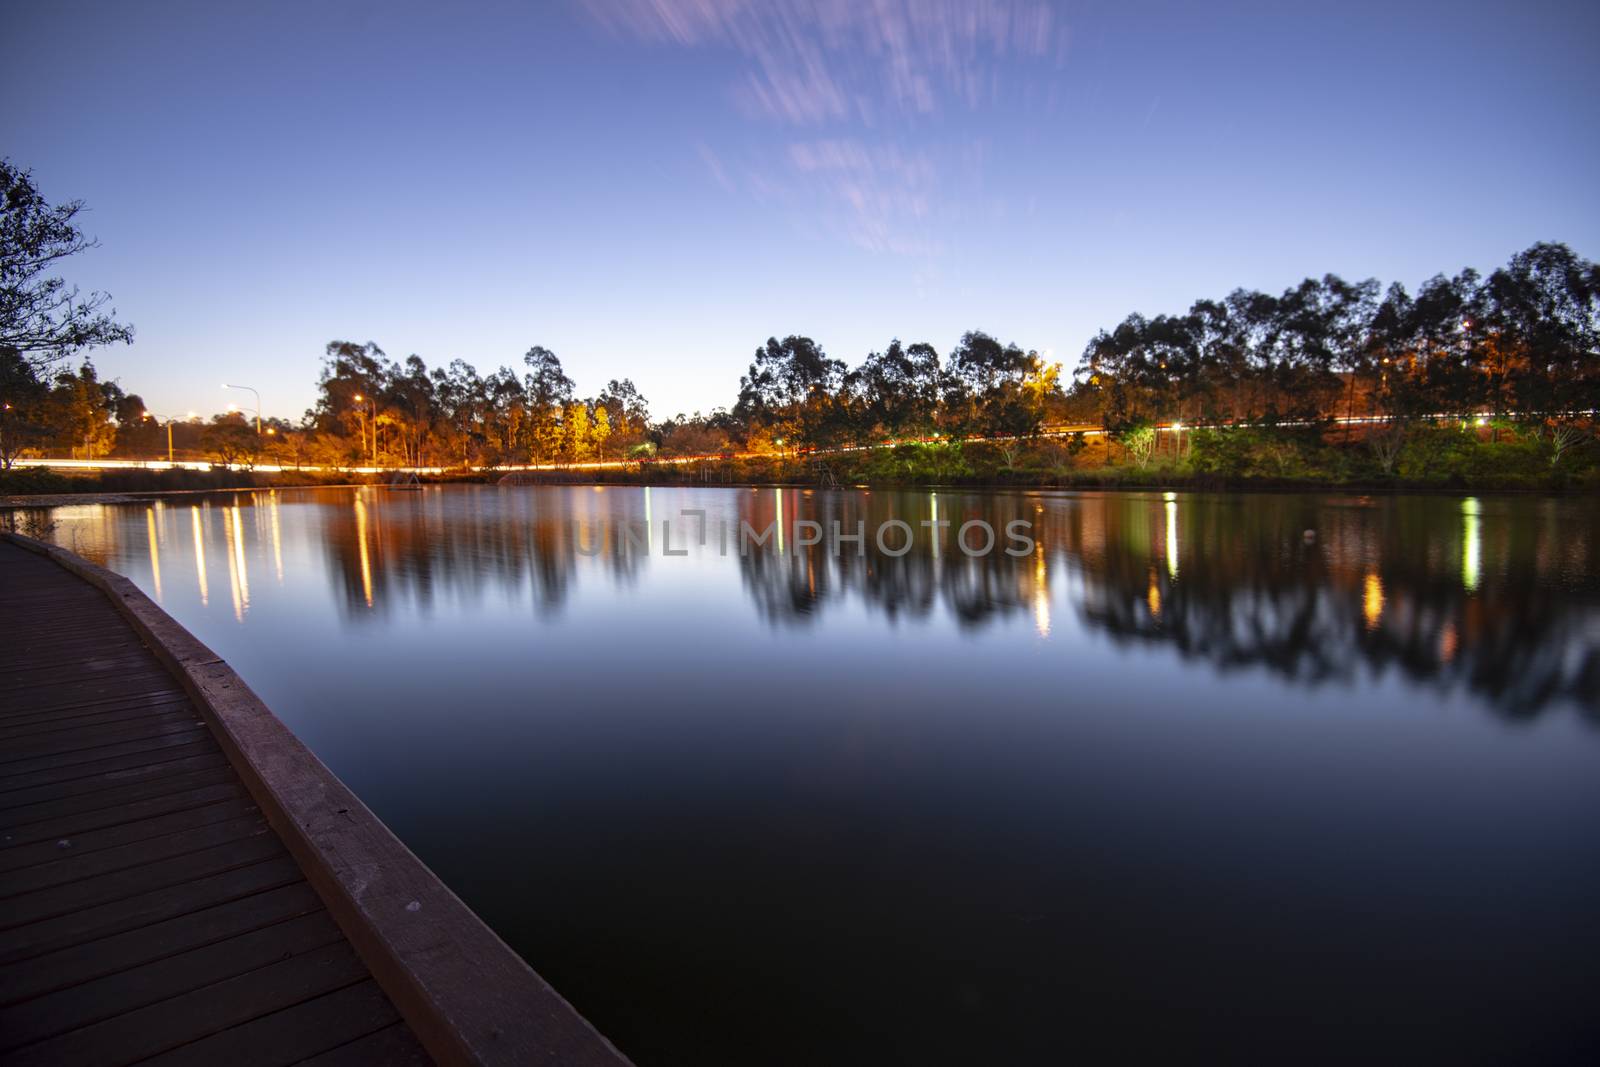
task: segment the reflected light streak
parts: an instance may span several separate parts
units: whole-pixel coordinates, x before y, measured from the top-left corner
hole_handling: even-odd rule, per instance
[[[270,526],[277,580],[280,586],[283,582],[283,566],[281,550],[281,534],[279,517],[278,500],[275,489],[269,495],[270,521]]]
[[[1375,629],[1381,620],[1385,603],[1385,595],[1381,577],[1374,571],[1367,574],[1364,582],[1363,613],[1367,630]]]
[[[1480,506],[1477,498],[1469,497],[1462,501],[1463,524],[1462,582],[1466,591],[1473,592],[1478,588],[1481,572],[1481,564],[1480,559],[1481,541]]]
[[[244,535],[242,525],[241,510],[237,504],[232,509],[232,520],[234,535],[234,550],[237,566],[242,610],[248,610],[249,602],[249,594]]]
[[[782,490],[774,488],[776,507],[777,549],[779,557],[784,554],[784,523]]]
[[[1157,576],[1153,567],[1150,572],[1147,602],[1152,617],[1157,619],[1161,616],[1162,601]]]
[[[147,533],[155,595],[158,602],[163,599],[157,534],[154,509],[147,507]]]
[[[647,555],[653,555],[653,528],[652,509],[651,490],[648,485],[644,487],[645,523],[647,538]]]
[[[225,549],[233,607],[236,620],[242,622],[243,608],[238,562],[237,540],[234,523],[234,509],[226,506],[223,510],[223,525]]]
[[[368,527],[366,510],[362,499],[358,492],[354,499],[360,567],[365,603],[370,608],[373,603],[372,585],[368,539]]]
[[[1178,543],[1178,520],[1175,493],[1164,493],[1166,527],[1165,536],[1167,574],[1172,579],[1177,579],[1179,568]]]
[[[1036,630],[1040,638],[1049,638],[1051,625],[1049,583],[1047,565],[1042,543],[1035,542],[1036,558],[1034,578],[1034,615]]]
[[[193,523],[193,532],[198,585],[202,606],[208,605],[208,588],[206,571],[203,530],[199,506],[192,506],[191,511]]]
[[[940,558],[940,539],[939,534],[937,497],[936,493],[930,493],[931,520],[933,524],[930,529],[932,552],[932,557],[935,561]]]

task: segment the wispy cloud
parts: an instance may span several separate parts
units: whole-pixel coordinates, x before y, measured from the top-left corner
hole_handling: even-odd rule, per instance
[[[934,223],[959,215],[964,199],[940,190],[974,177],[970,138],[938,136],[941,123],[1008,107],[1060,68],[1066,55],[1067,27],[1053,8],[1041,0],[643,0],[580,0],[600,23],[621,37],[669,47],[725,52],[739,61],[727,90],[733,107],[750,121],[794,130],[785,158],[775,160],[765,144],[754,153],[732,146],[694,146],[718,183],[727,189],[734,176],[759,201],[803,212],[808,224],[869,251],[922,256],[937,254]]]
[[[827,202],[844,207],[844,217],[833,226],[847,241],[870,251],[926,256],[936,251],[936,244],[927,232],[937,193],[938,171],[932,159],[924,153],[909,153],[896,146],[869,143],[853,139],[831,139],[791,143],[788,153],[791,171],[810,184]]]
[[[1034,0],[705,0],[583,0],[598,21],[620,34],[681,46],[730,48],[749,63],[733,93],[747,112],[800,125],[855,120],[873,123],[898,114],[930,114],[951,103],[974,109],[994,99],[1003,87],[1006,66],[1019,61],[1058,62],[1064,55],[1067,29],[1050,5]]]

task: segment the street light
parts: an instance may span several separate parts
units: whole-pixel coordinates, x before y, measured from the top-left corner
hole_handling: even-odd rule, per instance
[[[260,396],[258,391],[252,387],[223,383],[222,388],[249,391],[255,395],[256,401],[255,414],[256,412],[256,429],[259,436],[261,433],[261,415]]]
[[[179,421],[176,417],[150,412],[146,412],[144,417],[147,419],[164,420],[167,432],[168,446],[168,459],[169,465],[173,464],[174,458],[172,427],[175,422]],[[196,413],[190,410],[186,417],[190,419],[194,418]]]
[[[352,399],[359,405],[365,404],[370,406],[372,415],[371,426],[371,462],[373,466],[377,467],[376,416],[375,400],[357,392]],[[364,439],[366,436],[366,407],[361,407],[358,412],[362,420]]]

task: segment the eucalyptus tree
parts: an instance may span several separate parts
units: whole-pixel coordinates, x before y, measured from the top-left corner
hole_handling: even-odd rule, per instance
[[[746,375],[741,377],[740,396],[733,415],[755,428],[764,428],[786,442],[815,446],[839,431],[838,401],[846,370],[844,362],[829,358],[821,346],[809,337],[790,335],[780,342],[774,336],[756,350]]]
[[[476,369],[464,360],[454,359],[447,368],[435,368],[432,373],[434,393],[441,412],[441,420],[435,431],[441,439],[438,444],[463,466],[468,465],[476,454],[480,453],[485,440],[487,399],[486,388]]]
[[[605,411],[606,437],[600,447],[602,454],[607,446],[624,451],[644,441],[650,431],[650,417],[647,400],[629,378],[609,380],[595,401],[597,421],[601,410]]]
[[[1484,285],[1480,328],[1490,354],[1483,369],[1490,382],[1490,398],[1497,414],[1511,409],[1522,423],[1549,430],[1555,445],[1554,460],[1591,432],[1595,410],[1600,409],[1600,265],[1579,258],[1566,245],[1541,243],[1515,255],[1507,266],[1494,272]]]
[[[484,380],[485,398],[485,435],[489,443],[489,449],[484,461],[491,467],[527,455],[528,447],[525,425],[527,413],[527,390],[522,380],[509,368],[503,366]]]
[[[535,345],[523,357],[527,369],[524,382],[525,400],[527,408],[523,443],[535,460],[555,459],[561,448],[561,420],[574,395],[574,383],[565,373],[556,354],[543,346]]]
[[[932,345],[918,342],[905,347],[897,337],[881,352],[871,352],[861,365],[847,376],[846,384],[856,403],[858,435],[864,438],[876,429],[896,438],[908,433],[922,434],[933,430],[938,415],[942,374],[939,357]]]
[[[971,331],[964,335],[950,354],[945,375],[945,400],[947,416],[957,431],[1021,436],[1035,433],[1042,418],[1042,407],[1033,403],[1027,389],[1030,380],[1037,381],[1047,370],[1036,352],[1025,351],[1014,343],[1003,345],[995,338],[981,331]]]

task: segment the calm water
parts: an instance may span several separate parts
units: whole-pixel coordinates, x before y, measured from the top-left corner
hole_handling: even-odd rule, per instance
[[[53,539],[128,575],[223,656],[424,860],[638,1063],[990,1063],[1128,1058],[1521,1063],[1578,1059],[1600,1034],[1600,505],[1591,500],[874,492],[469,487],[453,489],[263,492],[55,510]],[[926,536],[905,556],[798,546],[796,521],[919,520],[1031,521],[1034,552],[971,558]],[[716,529],[781,517],[784,545],[720,553]]]

